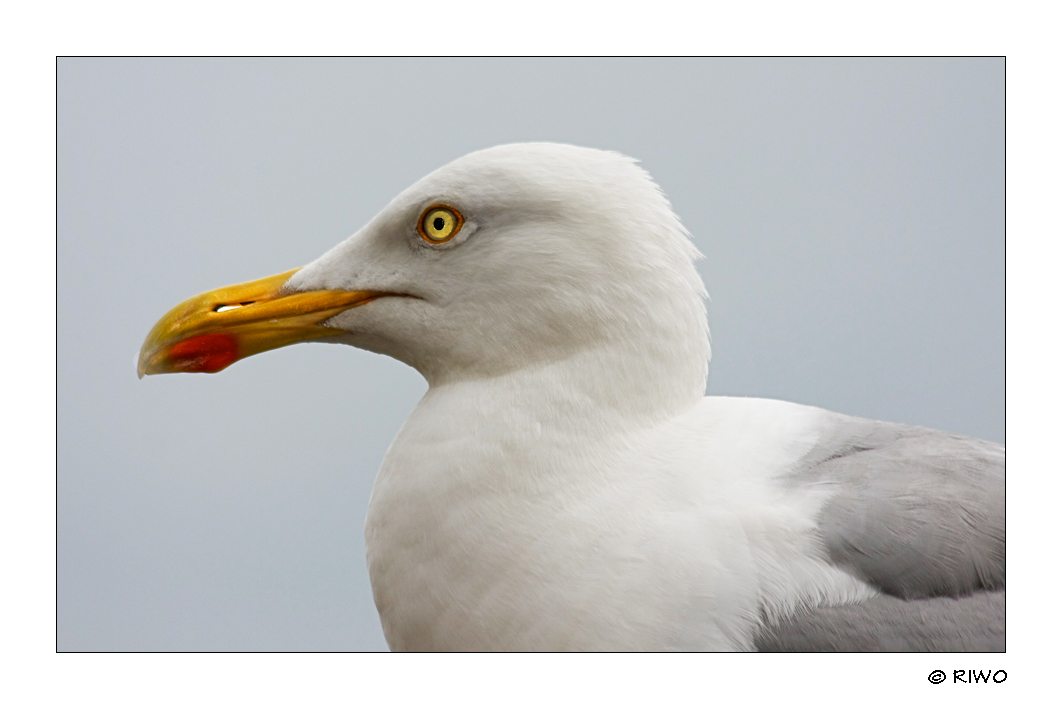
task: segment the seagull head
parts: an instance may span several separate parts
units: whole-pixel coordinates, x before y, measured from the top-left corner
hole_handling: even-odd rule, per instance
[[[693,265],[698,252],[659,188],[634,160],[613,152],[555,144],[509,144],[469,154],[433,172],[400,194],[363,228],[307,266],[272,277],[207,292],[181,303],[159,321],[145,340],[138,362],[138,375],[177,372],[217,372],[240,359],[275,348],[311,340],[344,343],[392,356],[418,369],[432,385],[458,380],[491,377],[574,361],[633,381],[681,380],[684,391],[704,392],[709,347],[702,282]]]

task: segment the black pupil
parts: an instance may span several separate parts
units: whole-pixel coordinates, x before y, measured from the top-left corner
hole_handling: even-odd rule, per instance
[[[444,228],[445,222],[442,217],[436,217],[433,221],[433,226],[435,230],[440,231]]]

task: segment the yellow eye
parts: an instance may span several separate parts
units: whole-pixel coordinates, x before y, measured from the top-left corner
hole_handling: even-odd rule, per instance
[[[422,238],[432,243],[443,243],[454,237],[460,229],[464,221],[462,215],[455,209],[445,205],[434,205],[425,210],[418,225],[418,230]]]

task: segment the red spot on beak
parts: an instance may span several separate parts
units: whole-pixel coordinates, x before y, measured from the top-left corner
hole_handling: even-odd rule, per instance
[[[174,371],[186,372],[217,373],[239,359],[236,339],[231,335],[223,333],[215,333],[196,336],[179,342],[169,347],[167,357],[171,363]]]

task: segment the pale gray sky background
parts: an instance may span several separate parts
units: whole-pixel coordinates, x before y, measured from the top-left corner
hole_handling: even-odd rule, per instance
[[[1004,60],[950,60],[150,60],[61,59],[58,63],[58,472],[58,647],[62,650],[310,650],[385,649],[365,567],[362,525],[374,474],[391,439],[426,387],[419,374],[396,361],[341,346],[301,345],[243,360],[221,374],[136,378],[134,358],[151,325],[174,304],[203,290],[276,273],[307,263],[363,225],[398,192],[440,165],[473,150],[507,142],[545,140],[616,150],[639,159],[666,192],[706,258],[698,265],[709,289],[714,352],[708,393],[774,397],[867,417],[918,424],[1002,442],[1005,438]]]

